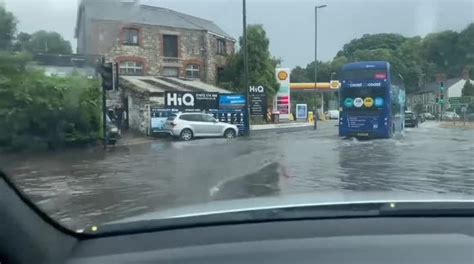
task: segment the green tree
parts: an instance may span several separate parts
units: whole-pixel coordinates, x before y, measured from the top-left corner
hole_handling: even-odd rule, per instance
[[[27,33],[23,32],[21,32],[16,36],[16,40],[14,44],[14,50],[17,51],[29,51],[30,47],[31,35]]]
[[[70,42],[65,40],[59,33],[55,32],[49,32],[41,30],[34,33],[29,36],[25,33],[19,33],[18,39],[16,47],[17,49],[31,52],[35,53],[36,52],[50,53],[61,54],[71,54],[72,52],[71,46]]]
[[[309,81],[306,76],[306,70],[299,66],[297,66],[291,70],[290,79],[290,81],[295,83],[302,82],[307,82]]]
[[[474,76],[474,73],[472,69],[474,69],[474,23],[470,23],[464,30],[460,32],[459,36],[457,49],[458,49],[461,56],[462,64],[466,66],[471,69],[471,76]]]
[[[462,92],[462,96],[474,96],[474,85],[471,80],[466,80],[466,81],[463,87]]]
[[[387,34],[383,33],[381,34],[364,34],[360,39],[355,39],[344,45],[342,50],[338,52],[337,57],[342,56],[349,58],[352,62],[354,58],[352,57],[356,51],[361,50],[375,50],[380,49],[395,50],[407,39],[401,35],[397,34]]]
[[[332,72],[334,72],[334,70],[330,62],[324,62],[318,61],[317,75],[318,81],[319,82],[326,82],[330,81]],[[314,82],[314,62],[312,62],[306,66],[305,74],[308,81],[310,82]]]
[[[99,85],[97,80],[91,80],[81,76],[72,76],[64,78],[45,76],[43,72],[28,70],[25,66],[29,60],[28,56],[20,53],[14,54],[0,53],[0,148],[4,149],[19,150],[30,148],[37,149],[49,149],[73,145],[80,145],[96,141],[100,136],[101,110]]]
[[[268,98],[272,98],[278,88],[278,84],[275,77],[275,67],[281,60],[272,57],[269,51],[269,40],[267,37],[262,25],[249,25],[247,29],[247,38],[249,74],[249,85],[261,85],[266,87]],[[236,55],[230,55],[227,59],[227,66],[223,73],[222,82],[225,83],[231,83],[234,91],[245,92],[243,80],[243,54],[241,49]],[[243,39],[242,36],[239,40],[240,47],[243,47]]]
[[[453,31],[444,31],[442,32],[429,34],[424,38],[421,53],[425,60],[435,64],[439,72],[443,72],[446,73],[448,78],[458,77],[462,70],[461,59],[462,55],[457,47],[459,34]]]
[[[5,8],[0,5],[0,50],[5,50],[10,48],[14,39],[14,38],[16,31],[17,20],[16,19],[12,13],[5,10]]]

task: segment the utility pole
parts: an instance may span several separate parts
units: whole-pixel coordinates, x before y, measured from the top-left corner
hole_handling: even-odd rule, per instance
[[[339,110],[340,106],[340,90],[339,90],[335,93],[337,93],[337,109],[339,112],[340,108]],[[332,83],[334,76],[335,74],[336,76],[336,72],[332,72],[331,74],[330,83]]]
[[[315,98],[315,102],[316,104],[317,96],[317,50],[317,32],[318,34],[317,27],[317,21],[318,21],[317,17],[318,9],[326,7],[328,5],[321,5],[319,6],[315,6],[315,30],[314,57],[314,80]],[[317,108],[315,104],[314,110],[315,108],[314,115],[314,130],[318,129],[317,128]],[[322,91],[321,93],[322,105],[324,104]]]
[[[107,147],[108,142],[107,135],[106,120],[107,116],[106,101],[106,88],[103,84],[102,87],[102,117],[103,141],[103,146],[105,150]],[[105,63],[105,58],[102,58],[101,65],[101,72],[103,72]],[[102,83],[104,83],[104,79],[102,75]]]
[[[247,32],[246,11],[246,0],[243,0],[243,33],[243,44],[244,76],[244,82],[246,98],[245,101],[246,120],[245,122],[246,130],[246,135],[249,136],[250,134],[250,120],[249,99],[249,82],[248,77],[249,79],[248,64],[248,59],[247,38]]]
[[[105,59],[103,56],[99,61],[97,66],[97,70],[101,78],[102,98],[102,121],[104,149],[105,149],[108,143],[107,130],[107,120],[106,97],[106,91],[115,89],[118,82],[118,75],[117,66],[113,63],[105,63]]]

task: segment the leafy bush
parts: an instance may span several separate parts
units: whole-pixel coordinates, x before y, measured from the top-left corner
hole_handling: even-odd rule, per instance
[[[13,150],[32,149],[53,149],[73,145],[80,145],[96,141],[101,136],[101,110],[99,85],[97,81],[76,75],[67,77],[46,77],[43,72],[26,70],[25,63],[28,59],[22,54],[11,55],[3,53],[0,57],[0,147]]]

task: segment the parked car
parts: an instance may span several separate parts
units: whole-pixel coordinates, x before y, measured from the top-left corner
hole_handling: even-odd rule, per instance
[[[330,119],[339,119],[339,111],[337,110],[328,110],[327,114],[327,118]]]
[[[185,141],[190,140],[196,137],[219,137],[232,138],[238,136],[238,129],[236,125],[220,122],[210,115],[203,113],[177,113],[169,116],[166,122],[166,130],[173,136]]]
[[[111,145],[115,145],[120,135],[120,132],[116,125],[113,123],[108,115],[106,115],[106,131],[107,143]]]
[[[474,113],[468,113],[470,114],[466,114],[466,121],[474,121]]]
[[[426,112],[422,114],[424,116],[425,120],[435,120],[435,116],[432,114],[428,112]]]
[[[445,120],[460,120],[460,116],[456,113],[451,111],[447,111],[442,114],[442,119]]]
[[[426,121],[426,119],[423,114],[418,114],[417,119],[418,117],[419,122],[422,123]]]
[[[413,112],[409,111],[405,111],[405,127],[418,127],[418,119],[417,115]]]

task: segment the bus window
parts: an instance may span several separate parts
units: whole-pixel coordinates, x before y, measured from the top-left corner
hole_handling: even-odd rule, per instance
[[[344,71],[342,79],[346,81],[363,80],[382,80],[387,79],[387,73],[385,69],[377,69],[372,68],[368,69],[358,69],[348,70]]]

